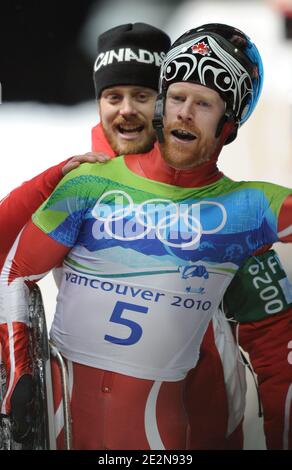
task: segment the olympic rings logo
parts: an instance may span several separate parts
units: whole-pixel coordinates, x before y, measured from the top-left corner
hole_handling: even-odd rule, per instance
[[[100,223],[95,228],[93,225],[93,237],[100,238],[98,231],[102,221],[103,229],[107,236],[122,241],[132,241],[147,238],[153,238],[153,235],[165,245],[175,248],[188,249],[193,249],[196,244],[200,241],[202,234],[214,234],[218,232],[225,226],[227,219],[227,215],[225,207],[220,203],[212,201],[204,201],[192,204],[181,203],[175,203],[171,200],[160,198],[149,199],[139,204],[135,203],[129,194],[121,190],[111,190],[104,193],[97,201],[92,211],[92,215]],[[218,208],[220,212],[220,221],[214,228],[204,229],[201,222],[201,216],[202,206],[214,206]]]

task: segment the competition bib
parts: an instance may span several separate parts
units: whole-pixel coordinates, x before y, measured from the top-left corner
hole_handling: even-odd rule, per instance
[[[161,289],[154,289],[144,285],[136,285],[131,278],[127,284],[119,279],[108,279],[78,275],[67,268],[64,272],[58,301],[58,305],[51,333],[52,338],[65,357],[84,364],[145,379],[173,381],[183,379],[190,368],[195,366],[201,341],[214,310],[218,305],[218,291],[224,288],[229,279],[221,275],[221,285],[218,286],[218,279],[208,281],[208,291],[195,292],[184,292]],[[170,286],[178,276],[176,272],[168,275]]]

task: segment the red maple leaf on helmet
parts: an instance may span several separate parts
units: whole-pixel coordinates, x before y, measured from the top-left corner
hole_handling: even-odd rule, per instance
[[[211,53],[210,47],[204,42],[199,42],[195,44],[191,47],[193,53],[197,53],[203,55],[203,56],[208,55]]]

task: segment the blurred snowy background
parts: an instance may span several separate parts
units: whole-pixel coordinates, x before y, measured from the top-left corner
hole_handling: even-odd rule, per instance
[[[0,108],[0,199],[16,186],[52,165],[70,156],[87,152],[91,149],[90,134],[91,128],[99,121],[93,87],[91,70],[95,55],[96,39],[99,34],[109,28],[122,23],[141,21],[150,23],[165,30],[174,40],[186,30],[204,23],[219,22],[230,24],[243,30],[255,41],[262,55],[265,68],[265,80],[262,98],[252,118],[242,128],[236,141],[224,149],[219,160],[219,166],[227,175],[235,179],[266,180],[292,187],[292,0],[203,1],[187,0],[149,0],[141,2],[134,0],[122,0],[61,2],[7,1],[1,3],[0,62],[0,77],[2,96]],[[255,388],[247,371],[249,381],[248,406],[245,421],[245,449],[265,449],[261,420],[257,419],[257,405]],[[41,283],[49,325],[54,312],[56,289],[50,274]],[[277,246],[283,262],[292,280],[291,246]]]

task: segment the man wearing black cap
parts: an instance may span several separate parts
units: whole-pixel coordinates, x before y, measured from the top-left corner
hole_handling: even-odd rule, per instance
[[[151,124],[158,86],[160,65],[170,46],[170,40],[167,34],[157,28],[144,23],[134,23],[115,27],[102,34],[98,40],[98,52],[94,67],[94,80],[97,99],[99,100],[102,123],[92,129],[92,152],[71,158],[42,173],[10,193],[0,204],[1,231],[0,236],[0,270],[18,234],[30,218],[32,214],[49,195],[64,175],[84,162],[105,161],[109,157],[132,152],[145,152],[153,146],[155,135]],[[24,323],[15,322],[13,333],[9,332],[5,323],[0,324],[3,358],[10,380],[7,384],[7,392],[2,404],[2,412],[6,414],[13,410],[9,403],[15,404],[14,418],[19,420],[15,436],[20,442],[27,434],[27,425],[24,410],[25,403],[30,402],[31,392],[30,367],[28,363],[20,361],[14,346],[18,341],[25,343],[28,331]],[[13,346],[10,352],[6,348],[11,340]],[[24,396],[28,397],[24,404],[22,398]]]
[[[157,137],[152,126],[152,121],[159,78],[159,71],[166,51],[169,47],[169,37],[159,30],[142,23],[137,23],[119,26],[102,34],[98,41],[98,52],[94,67],[94,80],[96,97],[99,102],[99,107],[102,129],[111,148],[115,155],[121,155],[131,153],[143,153],[151,149]],[[94,149],[100,148],[100,144],[95,142],[99,132],[98,128],[94,131],[93,140]]]

